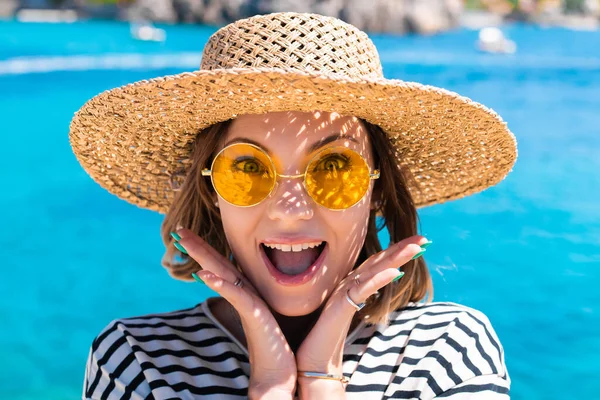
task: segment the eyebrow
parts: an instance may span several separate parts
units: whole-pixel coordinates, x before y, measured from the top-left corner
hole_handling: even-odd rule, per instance
[[[335,133],[327,137],[321,139],[312,144],[308,149],[308,153],[311,153],[330,143],[334,142],[338,140],[345,139],[358,143],[358,142],[355,138],[343,133]],[[233,139],[225,144],[224,147],[237,143],[248,143],[263,149],[271,156],[273,155],[272,151],[262,144],[258,142],[251,139],[242,137],[237,138]]]

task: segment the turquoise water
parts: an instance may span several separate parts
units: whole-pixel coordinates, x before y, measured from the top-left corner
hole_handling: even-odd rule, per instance
[[[375,36],[387,76],[447,87],[492,107],[503,116],[518,137],[520,156],[513,173],[497,187],[469,198],[421,210],[422,232],[435,242],[426,253],[435,284],[435,300],[456,301],[486,312],[505,347],[506,359],[513,382],[513,399],[598,398],[596,384],[600,375],[600,172],[600,33],[512,26],[505,31],[519,46],[518,54],[511,56],[480,55],[473,47],[477,32],[462,30],[434,37]],[[162,216],[131,206],[104,192],[82,171],[71,152],[67,138],[69,120],[84,101],[103,90],[140,79],[194,69],[199,63],[200,50],[214,27],[167,26],[167,44],[141,43],[130,40],[125,23],[27,24],[0,22],[0,172],[3,184],[0,198],[2,266],[0,281],[0,399],[66,399],[79,397],[88,347],[95,336],[111,319],[188,307],[211,295],[205,288],[171,280],[160,265],[163,248],[158,232]]]

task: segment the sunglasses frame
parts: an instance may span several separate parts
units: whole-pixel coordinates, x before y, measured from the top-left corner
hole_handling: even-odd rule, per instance
[[[375,169],[371,172],[370,168],[366,160],[361,154],[354,150],[343,146],[334,146],[323,148],[312,157],[307,164],[304,173],[295,175],[291,175],[279,174],[276,169],[275,164],[272,158],[265,150],[258,146],[250,143],[233,143],[220,150],[212,160],[210,169],[204,168],[201,172],[203,176],[210,176],[213,187],[218,195],[227,203],[237,207],[245,208],[257,206],[271,196],[277,187],[279,177],[287,179],[293,179],[304,178],[302,182],[306,192],[316,204],[329,210],[336,211],[342,211],[353,207],[363,199],[367,192],[355,203],[347,208],[339,209],[333,209],[325,206],[316,201],[306,187],[306,177],[309,167],[315,159],[316,159],[325,151],[331,150],[333,148],[341,148],[354,152],[362,159],[369,170],[369,179],[374,180],[380,177],[380,169]],[[268,158],[275,176],[274,182],[268,194],[261,200],[255,204],[244,206],[231,203],[222,196],[215,185],[212,173],[215,161],[223,152],[229,148],[241,144],[243,144],[254,148],[263,153]]]

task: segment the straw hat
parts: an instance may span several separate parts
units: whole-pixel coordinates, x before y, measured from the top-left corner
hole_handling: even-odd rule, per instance
[[[70,127],[70,142],[77,159],[94,180],[110,192],[135,205],[165,213],[174,198],[173,177],[182,177],[191,164],[190,155],[199,130],[240,115],[292,110],[337,112],[344,115],[353,115],[380,126],[389,136],[396,149],[397,162],[409,168],[415,178],[409,189],[417,206],[423,206],[458,198],[480,191],[500,182],[512,168],[517,155],[515,138],[500,117],[490,109],[450,91],[417,83],[385,79],[376,48],[366,34],[355,27],[337,19],[313,14],[278,13],[239,20],[220,29],[210,37],[204,49],[200,70],[142,81],[104,92],[91,99],[75,114]]]

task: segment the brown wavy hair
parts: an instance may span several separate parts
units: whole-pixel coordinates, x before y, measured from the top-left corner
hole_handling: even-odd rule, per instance
[[[164,219],[161,229],[162,239],[167,249],[162,263],[172,277],[181,280],[192,281],[191,273],[197,271],[201,268],[195,260],[180,253],[173,245],[174,240],[169,233],[180,227],[184,227],[195,232],[220,253],[230,260],[240,269],[233,257],[225,235],[220,214],[214,203],[215,193],[209,178],[203,177],[201,172],[204,167],[210,165],[220,146],[231,123],[231,119],[200,131],[193,150],[191,167],[185,179]],[[395,161],[395,150],[388,136],[380,127],[361,120],[367,130],[372,146],[375,164],[379,166],[381,177],[375,181],[372,201],[376,200],[377,208],[371,209],[365,241],[354,268],[363,263],[366,259],[383,250],[377,234],[386,227],[390,237],[390,243],[395,243],[413,235],[417,235],[419,221],[417,211],[407,186],[410,175],[407,169],[399,167]],[[372,296],[367,300],[367,305],[354,317],[364,319],[371,324],[388,324],[388,315],[391,311],[404,307],[410,302],[431,301],[433,294],[432,281],[423,256],[404,265],[402,269],[406,274],[403,278],[382,288],[377,296]]]

